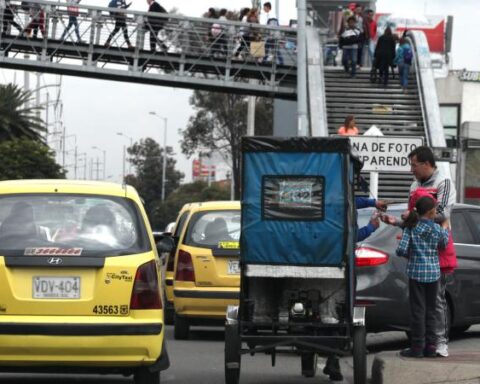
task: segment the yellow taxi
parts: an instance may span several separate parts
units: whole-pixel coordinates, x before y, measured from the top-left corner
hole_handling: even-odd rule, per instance
[[[133,187],[101,182],[55,180],[0,181],[0,279],[2,286],[0,293],[0,371],[47,371],[116,373],[133,376],[136,384],[159,384],[160,371],[170,366],[164,340],[161,267],[149,223],[139,196]]]
[[[239,259],[240,217],[240,201],[219,201],[217,202],[193,203],[185,205],[179,214],[176,226],[174,275],[173,288],[175,317],[174,322],[174,338],[179,339],[188,339],[190,325],[200,325],[211,324],[218,320],[223,323],[225,319],[226,309],[228,305],[238,305],[240,278]]]

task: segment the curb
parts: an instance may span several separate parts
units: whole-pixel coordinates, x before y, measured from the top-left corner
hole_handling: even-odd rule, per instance
[[[445,383],[454,383],[467,380],[477,380],[479,383],[480,375],[480,352],[455,351],[449,358],[424,358],[420,359],[404,358],[399,355],[399,352],[383,352],[376,355],[372,367],[372,384],[422,384]]]

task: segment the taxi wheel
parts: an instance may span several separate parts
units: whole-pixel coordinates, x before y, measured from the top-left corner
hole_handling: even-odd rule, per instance
[[[174,323],[174,310],[173,306],[174,305],[170,306],[167,304],[168,303],[167,298],[165,293],[164,296],[164,321],[166,325],[173,325]]]
[[[164,314],[164,320],[166,325],[173,325],[174,323],[174,309],[172,308],[166,308]]]
[[[189,337],[189,331],[190,325],[188,319],[179,315],[175,313],[174,320],[174,338],[177,340],[187,340]]]
[[[137,384],[160,384],[160,372],[156,371],[157,372],[151,372],[145,367],[141,367],[136,370],[134,374],[134,383]]]

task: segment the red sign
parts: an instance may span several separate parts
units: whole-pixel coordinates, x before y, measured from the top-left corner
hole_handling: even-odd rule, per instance
[[[420,15],[416,17],[412,16],[411,18],[393,14],[377,13],[375,16],[378,25],[379,35],[380,36],[389,24],[392,28],[392,32],[400,36],[402,35],[405,30],[419,30],[425,33],[431,52],[438,53],[445,53],[445,27],[446,25],[444,16],[424,16]]]
[[[193,160],[192,165],[192,179],[196,179],[200,177],[208,177],[210,173],[210,177],[215,177],[216,171],[216,165],[211,165],[203,164],[202,165],[201,160]]]

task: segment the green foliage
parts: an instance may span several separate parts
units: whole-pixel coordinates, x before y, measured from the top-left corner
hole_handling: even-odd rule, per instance
[[[185,204],[194,202],[217,201],[230,200],[230,193],[229,189],[213,184],[209,188],[207,182],[198,181],[196,182],[182,185],[167,198],[164,203],[159,203],[155,210],[155,215],[158,219],[156,229],[164,229],[168,223],[176,220],[179,211]]]
[[[163,159],[164,148],[161,148],[157,142],[149,137],[133,144],[133,146],[128,148],[127,151],[130,157],[129,160],[135,169],[135,175],[129,175],[125,178],[125,182],[135,187],[144,201],[146,211],[149,217],[152,226],[156,228],[158,224],[158,219],[154,213],[155,209],[161,202]],[[176,161],[171,147],[167,147],[166,179],[165,188],[165,196],[168,197],[173,191],[179,187],[181,181],[185,175],[175,169]]]
[[[47,146],[43,143],[26,138],[15,139],[0,141],[0,180],[27,179],[52,179],[65,178],[65,171],[56,163],[54,152]]]
[[[248,98],[242,95],[214,93],[196,90],[189,101],[196,111],[190,118],[187,128],[182,132],[183,138],[181,146],[182,152],[188,156],[192,155],[199,149],[206,149],[220,153],[232,166],[234,177],[235,195],[238,199],[240,192],[240,145],[242,136],[246,134],[247,124]],[[273,130],[273,103],[272,99],[257,98],[255,120],[256,135],[271,135]]]
[[[25,107],[31,100],[31,93],[23,90],[18,86],[11,84],[0,85],[0,140],[26,137],[35,140],[42,141],[41,135],[45,130],[45,125],[41,118],[36,115],[41,108],[36,106],[32,107]]]

